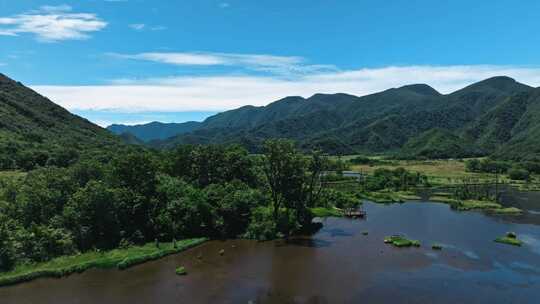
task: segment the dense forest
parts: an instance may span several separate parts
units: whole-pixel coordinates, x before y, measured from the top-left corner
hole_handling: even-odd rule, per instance
[[[66,168],[47,166],[28,172],[23,178],[2,180],[0,187],[0,269],[5,270],[20,262],[44,261],[54,257],[97,248],[104,249],[148,242],[201,236],[219,238],[242,237],[266,239],[310,229],[312,215],[309,208],[322,204],[320,173],[326,167],[327,160],[318,153],[309,156],[299,153],[291,142],[283,140],[266,141],[264,155],[251,157],[241,146],[183,146],[169,152],[158,152],[132,148],[108,151],[98,156],[85,158]]]

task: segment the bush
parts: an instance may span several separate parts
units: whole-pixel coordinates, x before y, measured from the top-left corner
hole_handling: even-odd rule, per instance
[[[529,171],[525,170],[526,169],[513,168],[508,171],[509,178],[513,180],[529,180],[530,176],[530,175]]]
[[[10,239],[6,225],[1,225],[0,228],[0,271],[8,271],[14,266],[15,262],[15,253],[13,249],[13,245]],[[0,221],[4,220],[1,216]]]
[[[249,224],[246,230],[245,237],[250,239],[265,240],[270,240],[274,239],[278,237],[278,231],[275,223],[273,219],[272,209],[264,207],[260,207],[255,209],[252,213],[251,219]]]
[[[181,266],[177,268],[176,267],[175,273],[178,275],[185,275],[187,274],[187,270],[186,272],[185,267]]]
[[[352,208],[357,206],[362,202],[353,195],[342,191],[338,191],[331,189],[326,189],[322,192],[319,203],[319,206],[328,207],[334,206],[341,209],[346,208]]]

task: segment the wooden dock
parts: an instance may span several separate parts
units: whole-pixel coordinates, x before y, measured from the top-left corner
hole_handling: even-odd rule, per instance
[[[354,218],[365,218],[367,215],[366,211],[362,210],[358,210],[350,209],[351,210],[346,210],[344,211],[344,215],[345,217]]]

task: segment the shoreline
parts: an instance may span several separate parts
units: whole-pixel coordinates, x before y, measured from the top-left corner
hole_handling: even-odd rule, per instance
[[[101,252],[97,251],[92,251],[75,255],[58,257],[49,261],[35,264],[22,264],[17,266],[12,270],[8,272],[0,273],[0,287],[9,286],[31,281],[40,278],[61,278],[76,273],[81,273],[92,268],[110,269],[115,268],[119,270],[123,270],[136,265],[155,260],[190,249],[208,241],[208,238],[195,238],[182,240],[176,242],[177,246],[173,247],[172,242],[160,243],[160,248],[156,248],[154,241],[141,246],[134,246],[123,249],[119,248]]]

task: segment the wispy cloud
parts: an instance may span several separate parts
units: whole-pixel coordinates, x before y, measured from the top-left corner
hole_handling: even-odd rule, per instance
[[[127,25],[134,30],[139,31],[147,30],[154,31],[159,31],[167,29],[167,27],[158,25],[159,26],[149,26],[143,23],[136,23],[132,24]]]
[[[134,24],[129,24],[128,26],[133,29],[139,31],[144,29],[146,25],[141,23],[138,23]]]
[[[219,7],[223,8],[227,8],[230,7],[230,3],[224,2],[223,2],[219,4]]]
[[[245,105],[264,105],[288,95],[297,95],[308,97],[316,93],[347,93],[357,95],[364,95],[395,87],[413,83],[426,83],[443,93],[448,93],[470,84],[493,76],[506,75],[533,86],[540,86],[540,68],[532,67],[492,66],[413,66],[389,67],[314,74],[293,79],[285,79],[278,77],[248,76],[182,77],[159,78],[139,80],[119,79],[109,85],[97,86],[33,86],[34,89],[71,110],[101,110],[114,109],[127,112],[148,111],[219,111],[236,108]]]
[[[0,66],[4,66],[8,64],[1,62],[0,61]]]
[[[224,53],[200,52],[147,52],[149,53],[129,54],[108,54],[117,58],[147,61],[181,66],[185,65],[200,66],[237,66],[253,70],[269,72],[274,74],[289,75],[304,74],[332,70],[336,70],[335,66],[329,65],[313,65],[307,64],[304,58],[296,56],[280,56],[260,54],[246,54]]]
[[[39,41],[50,42],[55,42],[63,40],[80,40],[90,38],[89,33],[101,30],[107,26],[107,23],[99,18],[95,14],[87,13],[73,13],[71,7],[67,5],[62,5],[58,6],[42,6],[39,10],[35,10],[14,16],[4,17],[0,17],[0,35],[9,36],[17,36],[23,33],[33,34]]]
[[[159,26],[153,26],[149,28],[153,31],[158,31],[165,30],[168,28],[165,26],[157,25]]]

